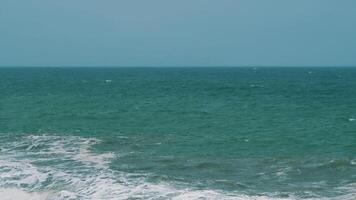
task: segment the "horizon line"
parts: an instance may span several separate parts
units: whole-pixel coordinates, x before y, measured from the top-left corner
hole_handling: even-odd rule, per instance
[[[99,67],[106,68],[220,68],[218,67],[225,68],[262,68],[283,67],[289,68],[316,67],[356,67],[356,65],[339,65],[341,66],[335,65],[288,65],[221,65],[223,66],[215,65],[191,65],[193,66],[185,65],[176,65],[178,66],[170,65],[165,66],[163,65],[156,65],[158,66],[152,65],[130,65],[126,66],[118,65],[102,65],[104,66],[96,65],[62,65],[64,66],[58,65],[47,65],[49,66],[43,65],[11,65],[7,66],[3,65],[0,65],[0,68],[13,68],[11,67],[24,68],[29,67],[36,68],[34,67],[43,68],[81,68],[79,67],[86,68],[101,68]]]

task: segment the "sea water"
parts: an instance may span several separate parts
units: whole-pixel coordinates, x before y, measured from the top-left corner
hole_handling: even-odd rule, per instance
[[[225,68],[106,68],[102,67],[84,68],[37,68],[33,67],[13,68],[0,68],[0,200],[89,200],[105,199],[109,200],[130,199],[229,199],[246,200],[299,199],[354,200],[356,196],[356,68],[331,67],[327,68]]]

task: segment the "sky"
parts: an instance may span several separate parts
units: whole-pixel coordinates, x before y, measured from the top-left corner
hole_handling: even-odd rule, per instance
[[[351,0],[11,0],[0,0],[0,66],[356,66],[356,0]]]

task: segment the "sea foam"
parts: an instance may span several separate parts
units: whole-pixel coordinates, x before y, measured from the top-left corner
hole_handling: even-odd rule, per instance
[[[156,184],[146,181],[145,174],[133,174],[120,172],[110,169],[111,160],[120,157],[110,152],[92,152],[93,146],[98,144],[102,141],[94,138],[85,138],[73,136],[60,136],[42,135],[36,136],[32,135],[1,144],[0,163],[0,196],[2,200],[77,200],[82,199],[89,200],[106,199],[104,200],[143,199],[159,199],[188,200],[192,199],[233,200],[265,200],[280,199],[275,197],[269,197],[268,195],[258,196],[250,196],[239,193],[229,192],[217,190],[201,190],[188,187],[177,186],[173,183],[162,182]],[[351,195],[342,197],[342,199],[352,199],[354,193],[348,193]],[[298,199],[292,196],[287,199]]]
[[[49,197],[48,193],[30,193],[19,189],[13,188],[1,189],[0,187],[0,196],[2,200],[45,200],[49,198]]]

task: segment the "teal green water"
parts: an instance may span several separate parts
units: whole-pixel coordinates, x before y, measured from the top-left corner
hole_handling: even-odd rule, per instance
[[[356,68],[277,68],[0,68],[0,186],[8,196],[15,189],[21,190],[32,196],[37,194],[40,199],[237,199],[356,199]]]

